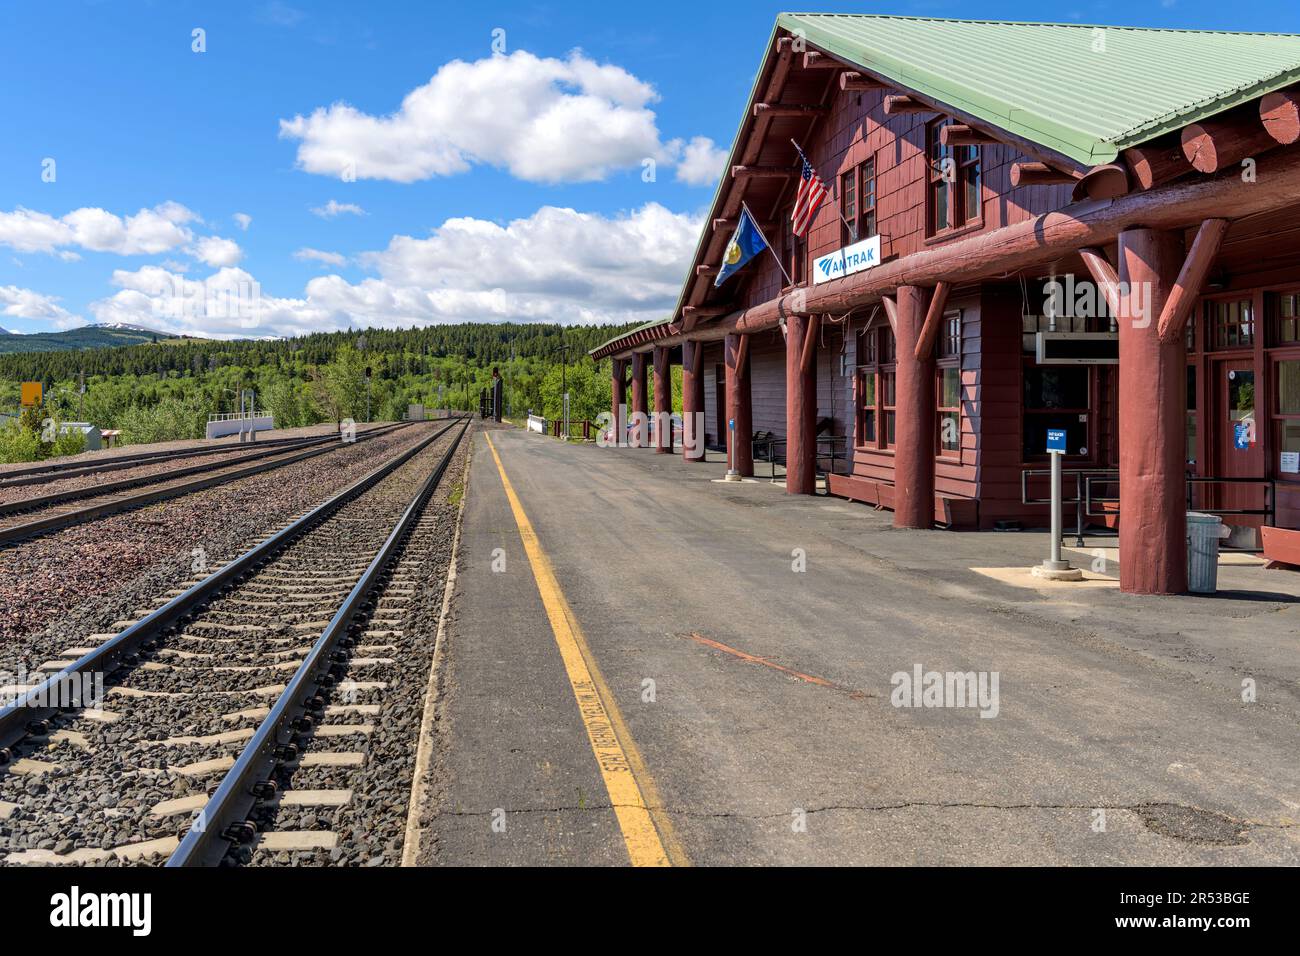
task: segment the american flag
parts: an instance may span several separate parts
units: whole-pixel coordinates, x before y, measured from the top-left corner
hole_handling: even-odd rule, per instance
[[[801,161],[800,182],[792,213],[792,230],[795,236],[804,237],[816,213],[829,194],[829,190],[800,149],[796,146]]]

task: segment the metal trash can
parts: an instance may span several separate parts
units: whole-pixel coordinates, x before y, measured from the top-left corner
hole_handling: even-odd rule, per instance
[[[1189,591],[1193,593],[1212,594],[1217,591],[1217,574],[1219,543],[1224,531],[1221,516],[1189,511],[1186,516],[1187,524],[1188,550],[1187,554]]]

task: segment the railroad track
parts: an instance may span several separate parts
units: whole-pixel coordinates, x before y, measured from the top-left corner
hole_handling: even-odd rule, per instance
[[[211,462],[163,474],[152,474],[0,504],[0,545],[85,521],[237,480],[324,454],[343,446],[339,438],[333,435],[241,456],[234,461]],[[398,423],[366,431],[356,436],[355,442],[363,442],[411,424]],[[206,477],[181,480],[201,473]],[[144,491],[132,491],[142,486],[153,486]]]
[[[148,452],[115,456],[99,461],[65,461],[47,462],[25,467],[0,471],[0,489],[42,483],[163,463],[187,458],[250,451],[250,444],[224,443],[204,447]],[[263,448],[290,445],[318,439],[333,439],[334,434],[324,436],[274,439],[265,439],[254,443],[253,447]]]
[[[354,740],[371,732],[383,679],[340,681],[343,675],[385,666],[384,647],[402,597],[408,599],[418,579],[409,572],[435,530],[424,511],[471,423],[466,418],[432,434],[215,572],[113,634],[94,635],[66,654],[80,657],[46,664],[50,678],[26,687],[0,717],[0,846],[7,864],[153,862],[170,853],[169,866],[194,866],[251,860],[257,820],[286,807],[317,809],[341,806],[352,796],[345,787],[279,790],[277,780],[320,767],[343,773],[360,763]],[[320,834],[270,832],[256,846],[269,852],[331,842]],[[94,675],[113,685],[99,700]],[[314,741],[314,749],[303,754],[303,735]]]

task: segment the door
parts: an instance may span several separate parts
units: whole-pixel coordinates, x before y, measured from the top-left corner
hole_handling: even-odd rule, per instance
[[[1263,435],[1258,416],[1259,379],[1252,359],[1225,359],[1216,363],[1217,394],[1213,441],[1213,477],[1262,479],[1264,475]],[[1226,483],[1217,487],[1207,499],[1217,502],[1217,507],[1225,510],[1262,509],[1266,502],[1264,486],[1245,483],[1238,485]],[[1263,522],[1262,516],[1225,515],[1225,523],[1246,527],[1259,527]]]

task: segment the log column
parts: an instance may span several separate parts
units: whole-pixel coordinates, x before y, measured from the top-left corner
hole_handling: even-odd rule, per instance
[[[786,491],[791,494],[813,494],[815,490],[815,440],[817,407],[816,384],[815,340],[808,340],[809,327],[815,320],[805,315],[792,315],[787,317],[786,352]],[[813,349],[811,362],[805,364],[804,355],[806,344]]]
[[[683,344],[683,459],[689,462],[703,462],[705,458],[704,437],[704,386],[702,368],[704,343],[686,340]]]
[[[672,406],[671,353],[668,348],[656,346],[653,353],[653,373],[654,405],[656,422],[655,437],[656,452],[662,454],[672,454],[672,431],[671,418]],[[660,427],[660,423],[667,423],[666,427]]]
[[[930,291],[916,286],[902,286],[897,291],[897,314],[895,334],[896,383],[894,527],[929,530],[934,524],[934,483],[936,419],[935,388],[936,367],[932,352],[917,360],[914,353],[926,316]]]
[[[729,420],[734,420],[735,428],[728,435],[727,422],[720,423],[720,428],[728,438],[728,466],[743,476],[750,477],[754,474],[752,447],[752,410],[747,337],[731,334],[725,338],[725,376],[727,415]]]
[[[638,412],[642,417],[633,432],[632,443],[633,447],[642,448],[649,447],[648,423],[647,356],[646,352],[635,352],[632,357],[632,403],[629,420]]]
[[[1158,334],[1158,320],[1183,264],[1183,242],[1180,233],[1134,227],[1120,234],[1119,366],[1120,588],[1127,593],[1178,594],[1187,590],[1185,469],[1186,373],[1185,337],[1162,343]]]
[[[612,447],[621,447],[625,438],[623,414],[625,403],[626,359],[611,358],[611,417]]]

